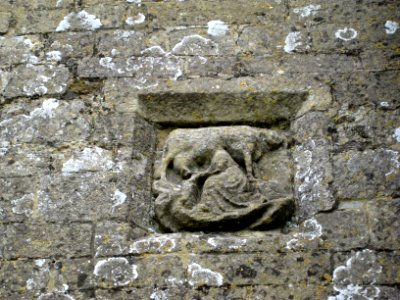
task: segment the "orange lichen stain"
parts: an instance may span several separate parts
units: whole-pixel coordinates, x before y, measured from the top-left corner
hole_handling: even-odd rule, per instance
[[[331,282],[332,280],[332,278],[330,274],[325,273],[323,276],[323,277],[327,282]]]
[[[107,243],[108,243],[112,240],[111,239],[109,235],[106,235],[102,236],[102,242]]]
[[[247,87],[247,83],[245,81],[241,81],[240,84],[240,86],[245,87]]]
[[[351,155],[348,153],[346,153],[344,157],[346,160],[350,160],[351,159]]]
[[[154,100],[154,96],[150,95],[147,95],[146,98],[147,101],[153,101]]]
[[[325,241],[324,242],[322,246],[327,249],[331,249],[333,246],[331,242]]]
[[[197,112],[193,112],[192,114],[192,118],[196,121],[201,121],[203,120],[203,116],[199,113]]]

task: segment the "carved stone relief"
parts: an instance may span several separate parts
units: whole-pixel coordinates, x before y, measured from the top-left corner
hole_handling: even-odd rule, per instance
[[[166,139],[160,162],[156,168],[153,189],[156,196],[155,205],[155,213],[160,224],[165,230],[174,232],[183,230],[192,231],[198,230],[209,231],[231,231],[243,229],[266,229],[284,222],[293,212],[293,202],[291,189],[290,166],[287,150],[287,142],[285,136],[277,131],[246,126],[229,126],[225,127],[209,127],[197,129],[179,129],[172,131]]]

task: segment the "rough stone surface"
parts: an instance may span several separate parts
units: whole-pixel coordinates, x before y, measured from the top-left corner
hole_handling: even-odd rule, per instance
[[[400,232],[399,222],[400,176],[400,2],[393,0],[348,1],[344,0],[237,0],[0,0],[0,299],[59,300],[170,299],[316,299],[339,300],[400,299]],[[281,198],[293,201],[293,212],[282,217],[283,205],[264,211],[264,218],[248,218],[238,198],[247,205]],[[273,149],[257,148],[250,138],[259,132],[275,132],[285,141]],[[257,226],[257,221],[280,220],[277,226]],[[236,220],[233,224],[218,224],[217,219],[229,216]],[[183,203],[171,210],[159,204]],[[229,134],[212,134],[206,128],[214,132],[225,128]],[[177,180],[185,191],[177,193]],[[186,133],[178,143],[177,132]],[[195,176],[196,184],[186,184]],[[196,178],[206,170],[207,177]],[[188,187],[202,192],[188,191]]]

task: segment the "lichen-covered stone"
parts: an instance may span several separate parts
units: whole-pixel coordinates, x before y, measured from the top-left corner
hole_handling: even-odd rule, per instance
[[[1,0],[0,13],[0,298],[13,300],[176,299],[397,299],[399,294],[399,161],[400,141],[399,4],[394,0],[332,1],[314,0],[216,1],[194,0]],[[200,232],[163,233],[157,222],[153,184],[166,139],[177,128],[191,130],[212,126],[248,126],[277,131],[285,136],[287,148],[273,151],[258,162],[263,179],[271,184],[267,194],[293,194],[296,201],[295,215],[278,229],[263,231],[252,230]],[[193,137],[191,145],[205,146]],[[239,163],[239,173],[247,169]]]
[[[6,33],[8,31],[10,22],[12,17],[11,13],[7,12],[0,12],[0,33]]]
[[[22,258],[48,258],[52,256],[75,257],[87,256],[91,254],[92,225],[86,224],[73,223],[66,226],[61,224],[47,223],[49,224],[39,223],[28,223],[20,224],[16,223],[7,225],[7,229],[5,239],[4,256],[9,259]]]
[[[379,199],[368,202],[367,207],[367,211],[369,215],[371,233],[371,247],[374,249],[379,249],[398,250],[400,247],[400,224],[398,216],[400,209],[400,199],[395,199],[391,200],[387,199]]]
[[[59,95],[63,94],[66,90],[69,84],[70,74],[68,70],[65,66],[39,65],[35,66],[35,65],[28,64],[25,66],[17,66],[12,72],[5,88],[4,95],[6,98],[10,98],[28,96]]]
[[[379,196],[398,197],[400,179],[399,178],[400,174],[399,155],[398,151],[387,149],[377,149],[375,150],[356,151],[352,150],[336,155],[333,160],[335,178],[334,183],[339,199],[366,199]]]

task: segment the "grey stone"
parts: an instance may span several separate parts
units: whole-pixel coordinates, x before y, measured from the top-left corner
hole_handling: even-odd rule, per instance
[[[297,213],[301,219],[306,219],[321,211],[327,211],[333,208],[336,203],[332,193],[330,185],[333,180],[333,174],[330,158],[330,148],[328,143],[323,139],[311,139],[297,146],[293,152],[293,157],[296,170],[294,181],[296,204],[298,208]]]
[[[370,221],[371,247],[374,249],[400,250],[400,223],[398,218],[400,207],[400,200],[398,199],[389,200],[385,199],[378,199],[367,202],[367,210]]]
[[[25,96],[60,95],[64,93],[68,87],[70,76],[68,69],[64,66],[56,66],[48,65],[50,66],[40,65],[36,66],[27,64],[27,66],[19,66],[15,68],[11,74],[7,85],[4,94],[6,98],[12,98],[20,96]]]
[[[334,185],[337,191],[337,195],[339,199],[363,199],[381,196],[397,196],[399,189],[399,155],[397,151],[386,149],[377,149],[375,150],[355,151],[353,150],[336,155],[333,159],[334,165],[334,172],[335,176]]]
[[[24,258],[47,258],[52,256],[75,257],[86,256],[91,254],[92,225],[88,224],[81,224],[73,223],[68,226],[58,224],[30,223],[7,225],[7,228],[4,255],[7,259]]]
[[[0,33],[6,33],[8,31],[10,22],[12,17],[11,13],[7,12],[0,12]]]

